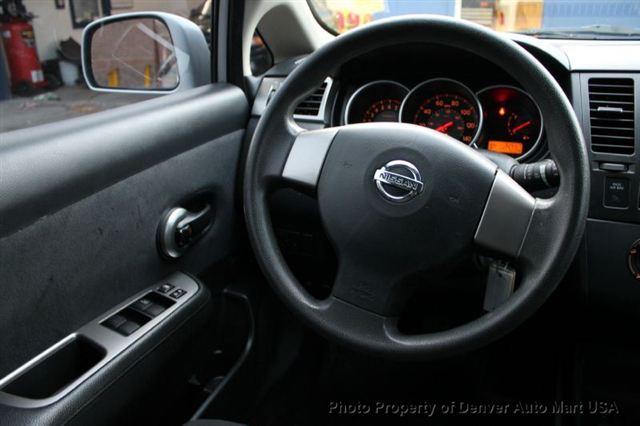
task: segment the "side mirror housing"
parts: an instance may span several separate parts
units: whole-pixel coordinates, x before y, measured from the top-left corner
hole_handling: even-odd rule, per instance
[[[159,12],[140,12],[110,16],[94,21],[85,28],[83,33],[82,54],[83,73],[88,86],[94,91],[109,92],[153,94],[165,94],[201,86],[211,82],[211,54],[204,35],[198,26],[189,20],[172,14]]]

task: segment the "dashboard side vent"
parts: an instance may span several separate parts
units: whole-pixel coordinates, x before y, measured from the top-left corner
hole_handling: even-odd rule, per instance
[[[320,114],[320,110],[327,91],[328,85],[328,81],[324,81],[323,84],[299,104],[294,111],[294,115],[298,116],[311,117],[318,117]]]
[[[590,78],[588,82],[591,138],[591,145],[593,152],[630,155],[634,153],[635,138],[634,131],[634,80],[629,78]]]

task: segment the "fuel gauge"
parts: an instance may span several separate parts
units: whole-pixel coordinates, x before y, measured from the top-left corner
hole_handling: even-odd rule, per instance
[[[518,159],[523,159],[534,152],[542,136],[542,118],[538,107],[527,93],[517,88],[508,86],[494,86],[482,90],[478,94],[484,113],[484,130],[482,139],[478,144],[480,148],[509,155]]]
[[[512,138],[517,139],[522,142],[527,142],[537,137],[538,127],[533,123],[537,123],[537,119],[531,116],[527,111],[518,113],[514,112],[511,113],[507,122],[507,129]]]

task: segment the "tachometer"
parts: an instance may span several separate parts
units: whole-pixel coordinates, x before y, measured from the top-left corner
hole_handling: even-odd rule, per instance
[[[469,145],[473,145],[478,137],[478,132],[482,122],[482,114],[481,107],[476,97],[467,87],[456,81],[447,79],[435,79],[424,82],[413,89],[405,99],[401,108],[401,121],[431,128],[461,141]]]
[[[398,115],[401,103],[401,100],[395,99],[383,99],[378,101],[373,102],[364,113],[363,118],[361,122],[398,122]]]
[[[402,101],[408,92],[407,88],[397,82],[386,80],[381,80],[368,83],[356,90],[350,98],[345,109],[344,120],[346,124],[373,122],[398,122],[399,112]]]

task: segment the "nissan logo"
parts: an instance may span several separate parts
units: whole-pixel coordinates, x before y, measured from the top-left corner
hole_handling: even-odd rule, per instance
[[[404,202],[413,198],[422,192],[424,186],[418,169],[412,164],[403,160],[395,160],[389,162],[375,171],[374,178],[378,191],[388,200],[396,202]]]

